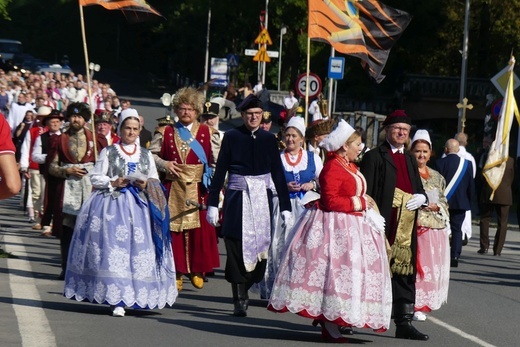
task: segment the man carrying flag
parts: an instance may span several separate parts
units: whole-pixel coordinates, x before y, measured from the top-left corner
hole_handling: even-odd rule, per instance
[[[480,245],[479,254],[486,254],[489,246],[489,222],[493,209],[497,214],[497,230],[493,247],[494,255],[500,255],[505,241],[507,229],[507,223],[509,212],[509,208],[512,202],[511,187],[514,176],[513,159],[509,158],[509,150],[510,132],[514,114],[520,124],[520,118],[515,98],[514,99],[513,71],[515,63],[514,57],[512,56],[509,63],[509,77],[505,95],[499,117],[495,138],[490,147],[488,156],[482,171],[486,184],[484,186],[481,198],[482,205],[480,228]]]

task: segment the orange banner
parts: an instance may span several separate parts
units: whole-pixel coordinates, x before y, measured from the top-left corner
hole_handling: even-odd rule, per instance
[[[79,4],[82,6],[95,5],[100,5],[109,10],[137,11],[143,12],[147,12],[159,16],[163,16],[154,9],[143,0],[79,0]]]
[[[336,51],[360,58],[367,66],[370,75],[380,83],[384,77],[381,73],[389,54],[390,50],[411,20],[411,16],[405,12],[385,5],[374,0],[364,0],[360,3],[356,0],[308,0],[309,11],[308,32],[309,38],[327,42],[333,46]]]

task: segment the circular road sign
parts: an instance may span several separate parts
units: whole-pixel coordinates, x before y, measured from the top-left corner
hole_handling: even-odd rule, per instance
[[[313,98],[319,95],[322,89],[322,84],[321,80],[318,75],[313,73],[309,73],[308,94],[309,98]],[[308,74],[304,73],[297,77],[296,86],[296,90],[299,95],[304,98],[307,91],[307,75]]]

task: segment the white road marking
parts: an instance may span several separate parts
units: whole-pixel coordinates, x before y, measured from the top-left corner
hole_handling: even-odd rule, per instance
[[[37,289],[34,278],[29,276],[32,272],[30,261],[23,259],[28,257],[26,251],[22,238],[7,234],[5,237],[5,250],[20,258],[8,258],[7,262],[9,274],[9,280],[11,292],[13,296],[13,308],[16,315],[19,330],[22,340],[22,347],[53,347],[57,346],[56,340],[44,311],[41,305],[41,298]],[[19,272],[24,274],[22,275],[16,274]]]
[[[480,346],[487,347],[496,347],[496,346],[485,341],[484,341],[477,337],[469,334],[442,321],[438,319],[431,316],[428,316],[428,321],[432,321],[431,322],[440,326],[450,331],[451,332],[471,341]]]

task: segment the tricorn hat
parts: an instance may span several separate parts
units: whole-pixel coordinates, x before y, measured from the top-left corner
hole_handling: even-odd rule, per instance
[[[95,123],[107,123],[112,124],[112,119],[114,112],[112,111],[107,111],[98,109],[95,113]]]
[[[271,112],[267,111],[265,111],[262,113],[262,117],[261,122],[263,124],[270,123],[272,120],[272,116]]]
[[[220,105],[219,103],[207,101],[203,105],[203,111],[201,115],[201,117],[210,118],[218,117],[220,110]]]
[[[163,126],[170,125],[174,124],[174,121],[172,120],[170,115],[166,115],[165,117],[159,118],[158,119],[157,118],[158,126]]]

